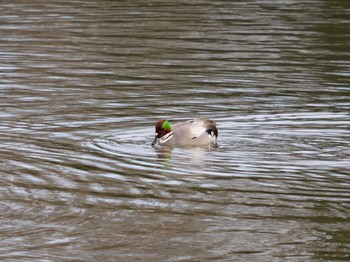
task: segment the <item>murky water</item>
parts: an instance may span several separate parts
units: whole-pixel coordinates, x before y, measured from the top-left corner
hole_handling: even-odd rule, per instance
[[[0,6],[0,171],[0,260],[43,261],[251,261],[343,261],[350,258],[350,9],[348,1],[157,1],[3,1]],[[166,117],[174,123],[197,116],[205,116],[215,120],[219,128],[218,146],[211,148],[192,148],[167,150],[151,147],[156,120]]]

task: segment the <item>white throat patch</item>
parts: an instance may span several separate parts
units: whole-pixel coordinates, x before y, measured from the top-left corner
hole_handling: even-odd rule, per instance
[[[171,132],[167,134],[160,138],[160,143],[162,144],[167,142],[173,135],[173,131],[171,131]]]

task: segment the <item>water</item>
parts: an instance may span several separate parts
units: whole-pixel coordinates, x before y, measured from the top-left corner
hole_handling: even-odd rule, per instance
[[[176,1],[4,1],[0,8],[0,124],[0,235],[0,257],[2,261],[71,261],[278,261],[344,261],[349,259],[350,249],[350,138],[350,87],[349,6],[348,1]],[[155,123],[162,117],[174,122],[189,119],[196,116],[205,116],[215,120],[219,128],[218,146],[210,148],[163,149],[151,147]]]

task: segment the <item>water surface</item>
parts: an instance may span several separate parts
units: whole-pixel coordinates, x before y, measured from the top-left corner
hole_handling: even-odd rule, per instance
[[[5,1],[0,8],[0,152],[1,158],[0,167],[0,260],[45,261],[103,261],[344,261],[350,258],[350,167],[350,86],[350,7],[347,1],[192,1],[55,1]],[[151,147],[155,124],[159,118],[167,118],[172,122],[183,121],[198,116],[209,117],[217,122],[219,130],[217,147],[164,149]]]

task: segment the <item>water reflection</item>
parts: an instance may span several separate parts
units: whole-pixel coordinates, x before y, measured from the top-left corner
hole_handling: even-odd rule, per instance
[[[317,1],[255,1],[249,2],[205,1],[193,3],[180,1],[170,2],[152,1],[147,3],[136,1],[40,1],[4,3],[0,6],[0,76],[0,120],[0,194],[2,210],[0,217],[0,257],[4,260],[89,260],[97,258],[105,260],[183,261],[226,260],[345,260],[349,258],[349,140],[349,35],[347,1]],[[150,146],[154,133],[154,124],[160,117],[183,121],[199,115],[217,120],[220,131],[217,148],[154,148]]]

